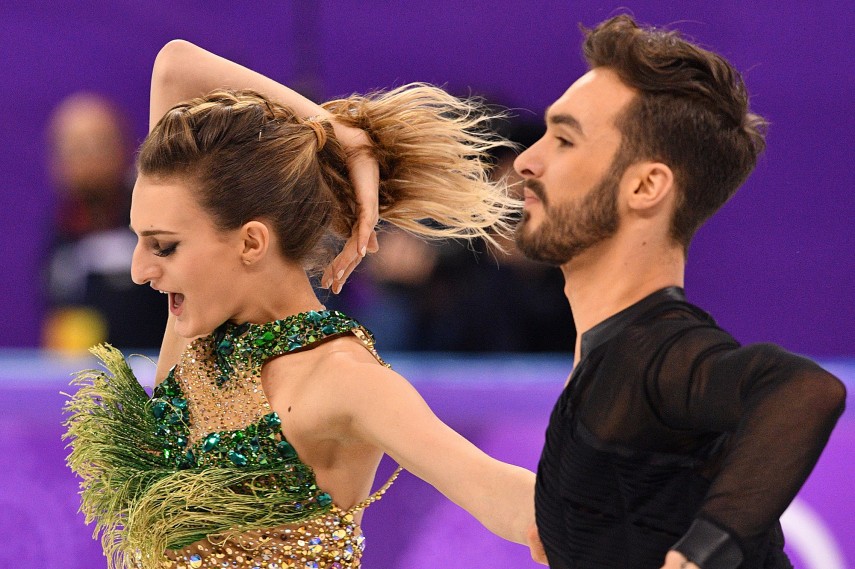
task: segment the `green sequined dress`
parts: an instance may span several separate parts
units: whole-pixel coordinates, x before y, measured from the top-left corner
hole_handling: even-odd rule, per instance
[[[271,409],[261,386],[261,367],[270,358],[310,348],[326,339],[352,334],[381,362],[370,333],[355,321],[336,311],[311,311],[265,324],[223,325],[213,333],[190,344],[175,367],[149,398],[137,381],[120,352],[106,345],[92,349],[108,371],[89,370],[78,375],[74,383],[81,387],[66,406],[70,444],[69,466],[81,477],[82,510],[88,522],[95,521],[110,568],[203,569],[229,567],[235,569],[349,569],[359,567],[364,540],[354,514],[382,496],[398,472],[380,490],[350,510],[339,509],[328,494],[317,487],[313,470],[299,459],[293,446],[282,436],[280,416]]]

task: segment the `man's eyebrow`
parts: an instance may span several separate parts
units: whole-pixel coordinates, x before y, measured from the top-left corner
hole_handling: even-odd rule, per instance
[[[567,126],[578,132],[580,135],[584,136],[584,132],[580,123],[576,118],[569,114],[557,114],[549,115],[549,109],[548,107],[545,117],[545,121],[550,124],[563,125]]]

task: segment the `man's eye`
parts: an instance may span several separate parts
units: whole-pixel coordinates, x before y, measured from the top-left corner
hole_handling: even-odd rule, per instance
[[[566,147],[573,146],[573,142],[569,140],[561,137],[556,137],[559,142],[559,146]]]

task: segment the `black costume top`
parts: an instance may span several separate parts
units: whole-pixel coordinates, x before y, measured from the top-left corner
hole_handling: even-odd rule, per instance
[[[537,525],[552,569],[659,569],[669,548],[677,550],[704,569],[789,569],[778,520],[813,468],[845,404],[844,384],[812,362],[767,343],[742,347],[704,312],[686,301],[681,288],[672,287],[660,290],[593,327],[581,337],[581,357],[551,415],[537,476],[536,499]]]

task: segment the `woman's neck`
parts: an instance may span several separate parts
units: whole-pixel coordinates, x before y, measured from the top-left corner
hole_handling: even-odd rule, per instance
[[[291,264],[285,264],[278,266],[247,268],[249,272],[246,276],[247,290],[242,309],[231,320],[237,323],[249,322],[259,324],[281,319],[291,315],[312,310],[323,310],[324,306],[318,299],[304,270]]]

